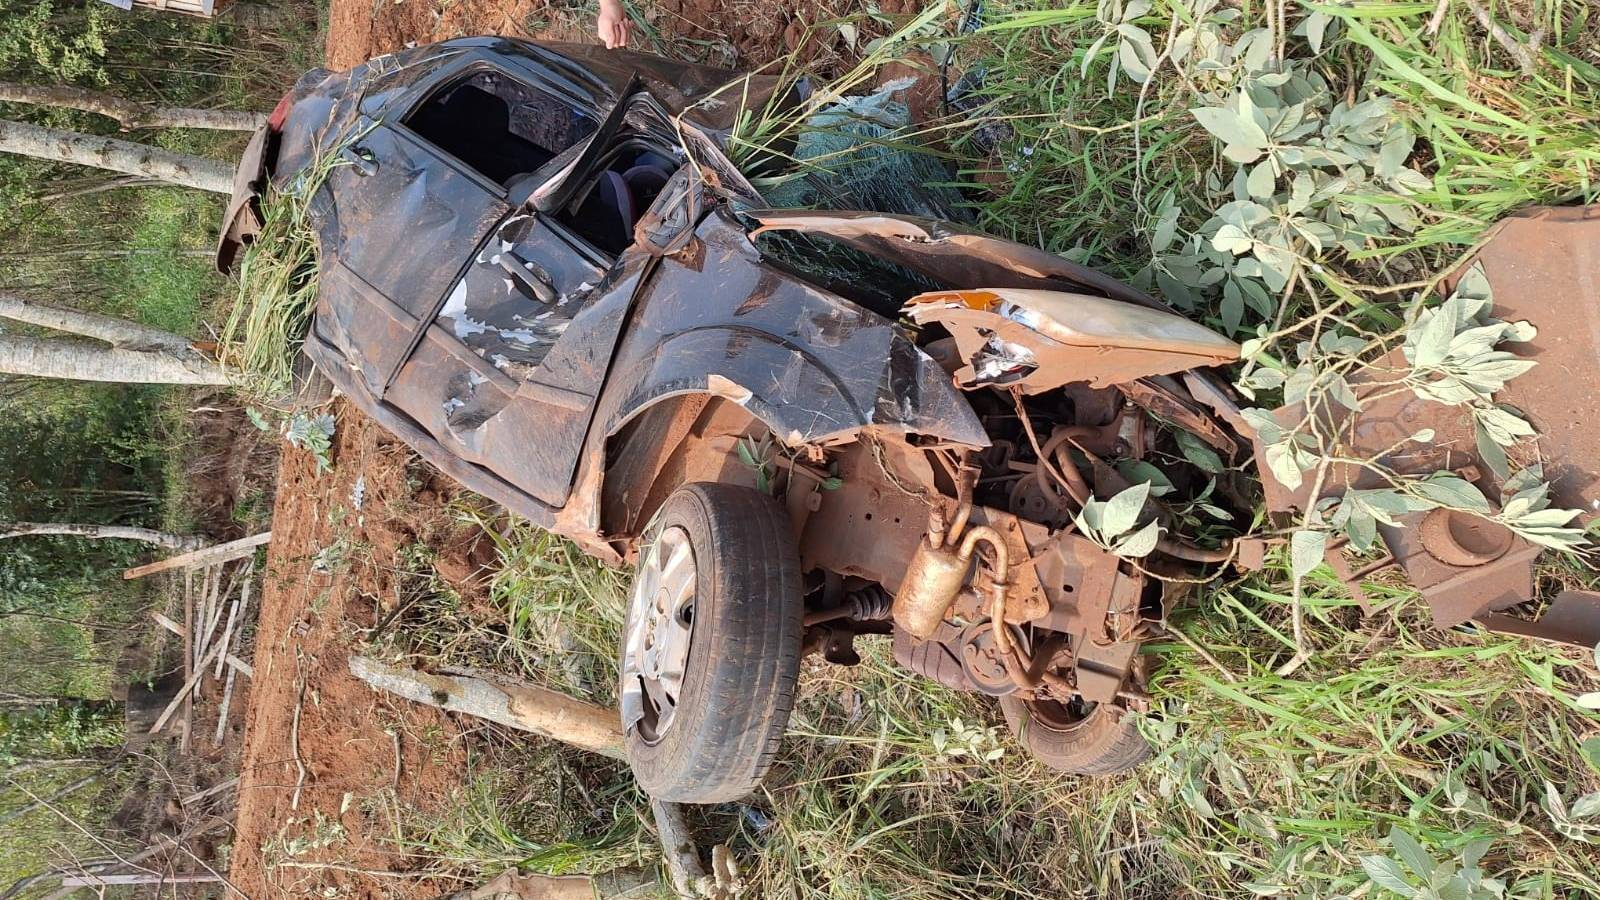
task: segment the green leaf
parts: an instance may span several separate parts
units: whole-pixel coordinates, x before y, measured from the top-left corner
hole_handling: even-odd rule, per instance
[[[1112,551],[1117,555],[1126,558],[1141,558],[1149,555],[1156,548],[1161,532],[1161,528],[1158,522],[1152,520],[1139,530],[1117,542]]]
[[[1445,473],[1438,473],[1426,479],[1414,482],[1413,487],[1418,494],[1440,506],[1473,512],[1488,514],[1491,510],[1488,500],[1476,486],[1456,475]]]
[[[1346,523],[1346,532],[1350,540],[1350,544],[1359,552],[1365,552],[1373,546],[1377,536],[1377,520],[1372,513],[1360,505],[1353,504]]]
[[[1580,744],[1580,750],[1584,758],[1595,771],[1600,772],[1600,735],[1587,738]]]
[[[1215,249],[1236,255],[1240,255],[1251,250],[1253,243],[1251,236],[1239,226],[1231,224],[1223,224],[1212,238],[1211,243]]]
[[[1273,196],[1277,179],[1270,159],[1257,164],[1250,172],[1247,183],[1247,188],[1251,197],[1257,199],[1268,199]]]
[[[1320,11],[1313,11],[1303,19],[1304,32],[1309,46],[1314,55],[1321,55],[1323,42],[1327,27],[1330,21],[1329,15]]]
[[[1300,530],[1295,532],[1291,538],[1291,571],[1295,578],[1303,577],[1323,562],[1327,538],[1326,532],[1311,530]]]
[[[1140,483],[1123,490],[1106,502],[1101,518],[1101,533],[1108,538],[1119,536],[1133,528],[1142,512],[1150,494],[1150,484]]]
[[[1176,441],[1180,450],[1187,460],[1205,473],[1214,475],[1224,470],[1223,462],[1215,450],[1191,433],[1184,431],[1176,431]]]
[[[1364,856],[1362,860],[1362,866],[1371,881],[1378,886],[1407,898],[1416,897],[1418,892],[1406,879],[1398,863],[1390,858],[1381,856]]]
[[[1269,445],[1266,449],[1265,457],[1269,470],[1275,479],[1291,491],[1298,489],[1303,482],[1303,477],[1298,455],[1288,442]]]
[[[1206,130],[1230,147],[1257,151],[1248,161],[1253,161],[1271,144],[1264,130],[1250,118],[1225,107],[1201,107],[1190,109],[1191,113]]]
[[[1571,804],[1570,817],[1574,819],[1589,818],[1600,814],[1600,790],[1581,796]]]
[[[1509,461],[1504,449],[1485,429],[1480,422],[1475,425],[1475,443],[1480,456],[1488,467],[1496,476],[1503,480],[1509,475]]]
[[[1408,344],[1412,350],[1411,361],[1417,368],[1426,368],[1436,366],[1444,360],[1448,354],[1456,331],[1455,317],[1440,309],[1414,328],[1414,336],[1408,335]]]
[[[1151,253],[1156,254],[1164,253],[1170,246],[1175,236],[1180,212],[1180,208],[1176,204],[1165,206],[1158,218],[1151,237]]]
[[[1090,67],[1096,58],[1101,48],[1114,32],[1107,32],[1091,44],[1084,54],[1081,65],[1080,78],[1086,78]]]
[[[1600,692],[1589,692],[1575,698],[1574,702],[1579,706],[1586,709],[1595,710],[1600,710]]]
[[[1164,496],[1175,490],[1171,481],[1161,470],[1151,463],[1143,460],[1125,459],[1118,461],[1115,466],[1118,472],[1131,483],[1147,483],[1150,487],[1150,495],[1156,497]]]
[[[1435,862],[1420,844],[1411,835],[1397,827],[1392,827],[1389,836],[1390,842],[1404,863],[1418,876],[1425,878],[1435,869]]]

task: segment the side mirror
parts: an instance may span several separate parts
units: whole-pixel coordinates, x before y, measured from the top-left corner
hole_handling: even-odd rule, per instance
[[[703,211],[703,186],[697,167],[692,162],[682,165],[669,180],[650,207],[635,225],[634,240],[636,245],[654,256],[667,256],[678,252],[688,245]]]

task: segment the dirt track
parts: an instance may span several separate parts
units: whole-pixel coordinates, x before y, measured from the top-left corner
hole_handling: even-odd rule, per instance
[[[386,819],[371,806],[379,800],[408,809],[428,809],[458,784],[465,759],[454,723],[428,708],[387,702],[347,673],[349,648],[394,593],[389,574],[394,553],[412,536],[415,519],[452,520],[442,508],[455,488],[408,478],[411,452],[376,429],[368,420],[340,401],[333,472],[320,474],[310,454],[286,449],[281,468],[255,660],[255,677],[249,712],[231,879],[248,897],[262,898],[335,889],[347,896],[435,896],[448,885],[355,871],[408,872],[413,866],[380,843],[371,825]],[[360,510],[353,506],[357,478],[365,487]],[[327,847],[297,848],[296,841]]]

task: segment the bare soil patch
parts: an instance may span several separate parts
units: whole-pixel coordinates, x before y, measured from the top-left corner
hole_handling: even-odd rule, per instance
[[[347,672],[352,648],[393,604],[400,557],[419,539],[448,549],[440,555],[462,591],[472,591],[476,526],[460,525],[448,509],[458,490],[344,401],[337,401],[333,471],[322,473],[309,453],[284,449],[256,646],[254,690],[250,699],[231,874],[235,886],[252,898],[292,895],[371,897],[437,896],[451,887],[434,876],[416,873],[417,864],[390,841],[398,812],[437,808],[461,782],[466,756],[457,724],[434,710],[378,696]]]

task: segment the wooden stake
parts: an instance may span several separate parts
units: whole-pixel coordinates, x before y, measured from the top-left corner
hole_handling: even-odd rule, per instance
[[[214,646],[209,652],[208,656],[200,662],[199,670],[193,673],[172,700],[152,727],[149,733],[154,734],[159,732],[165,725],[177,708],[185,704],[195,687],[203,676],[205,667],[214,658],[209,654],[215,654],[220,650],[220,646]]]
[[[237,559],[253,554],[255,549],[270,542],[271,531],[254,536],[202,549],[124,571],[124,579],[130,580],[165,571],[181,568],[194,568],[213,565]]]
[[[236,622],[243,623],[243,615],[247,613],[253,579],[254,560],[251,560],[244,568],[243,576],[244,580],[239,597],[235,598],[231,606],[227,623],[222,636],[222,651],[216,663],[216,670],[213,677],[222,678],[222,669],[226,662],[231,638]]]

